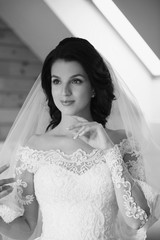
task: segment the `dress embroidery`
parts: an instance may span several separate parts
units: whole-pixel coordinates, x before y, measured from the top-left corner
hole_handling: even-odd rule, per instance
[[[141,223],[140,227],[142,227],[148,220],[147,213],[146,215],[145,211],[138,206],[137,205],[133,197],[132,198],[131,188],[131,184],[128,180],[127,182],[124,177],[122,177],[124,169],[124,165],[120,151],[118,147],[119,146],[115,146],[112,151],[107,154],[106,155],[108,158],[108,164],[110,171],[111,171],[112,179],[116,187],[119,188],[120,188],[122,184],[124,188],[124,193],[123,197],[124,201],[124,206],[126,210],[126,214],[128,217],[132,217],[135,219],[140,219]],[[108,154],[111,155],[108,157]],[[112,154],[114,156],[112,157],[111,157]]]
[[[137,143],[133,137],[128,138],[130,139],[123,139],[118,146],[120,150],[122,156],[123,158],[125,154],[129,154],[129,155],[134,158],[131,160],[127,160],[127,162],[125,162],[125,164],[127,167],[127,168],[131,174],[133,178],[143,181],[145,181],[146,180],[145,175],[143,159],[141,153],[139,144]],[[135,149],[134,152],[131,146],[131,143],[133,143]]]
[[[28,205],[32,203],[34,199],[34,196],[33,195],[29,195],[23,196],[23,190],[24,192],[23,188],[27,188],[27,184],[24,180],[23,182],[22,179],[17,179],[16,183],[15,184],[16,188],[17,186],[17,195],[15,196],[18,202],[22,204],[23,205]]]
[[[19,157],[19,161],[22,161],[21,166],[16,169],[17,173],[21,174],[24,170],[28,170],[29,172],[34,173],[38,170],[39,166],[43,164],[54,164],[63,168],[79,175],[84,174],[87,170],[91,169],[94,165],[105,162],[104,158],[102,158],[103,152],[99,149],[93,149],[92,153],[87,153],[81,149],[76,150],[73,154],[66,154],[61,151],[62,150],[57,150],[41,151],[29,149],[28,146],[19,150],[21,152],[22,149],[23,155],[23,157]],[[30,153],[30,155],[27,154]],[[40,158],[39,156],[40,153]]]
[[[126,237],[127,227],[121,232],[116,228],[118,220],[118,209],[113,182],[108,165],[110,158],[116,159],[115,148],[111,149],[107,152],[106,158],[103,151],[95,149],[89,154],[79,149],[72,154],[65,154],[59,150],[49,151],[34,150],[27,147],[20,146],[17,155],[17,166],[16,170],[17,180],[17,190],[13,193],[19,192],[19,201],[17,200],[16,205],[8,205],[6,200],[6,206],[0,205],[0,215],[9,222],[13,221],[17,217],[22,216],[24,211],[23,207],[24,203],[32,203],[32,189],[30,192],[30,197],[26,198],[30,184],[34,184],[35,196],[40,206],[43,224],[41,240],[51,239],[90,240],[116,240],[131,239]],[[132,164],[132,159],[130,159],[130,163],[126,165],[131,173],[131,175],[134,168],[136,177],[136,161]],[[144,228],[141,228],[136,236],[138,240],[145,239],[146,234],[141,231]],[[122,147],[125,152],[129,151],[129,144],[127,145],[127,141],[123,141]],[[139,176],[140,172],[138,172],[137,179],[142,179]],[[149,196],[149,188],[146,195]],[[119,145],[120,152],[122,150]],[[127,149],[125,150],[125,144]],[[150,197],[150,199],[155,200]]]

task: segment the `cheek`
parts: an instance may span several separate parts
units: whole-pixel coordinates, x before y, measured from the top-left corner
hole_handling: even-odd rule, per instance
[[[58,97],[59,96],[59,92],[58,88],[56,89],[52,88],[51,91],[53,99]]]
[[[90,88],[88,89],[87,88],[83,89],[83,90],[80,97],[81,99],[82,100],[86,102],[90,102],[91,100],[92,92]]]
[[[84,92],[87,98],[88,97],[90,99],[92,95],[92,90],[91,86],[86,86],[85,90],[84,91]]]

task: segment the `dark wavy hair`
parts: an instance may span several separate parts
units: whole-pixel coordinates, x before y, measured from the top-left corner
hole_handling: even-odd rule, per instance
[[[50,127],[52,129],[60,123],[61,119],[61,112],[56,106],[53,99],[51,91],[51,68],[53,64],[56,60],[61,59],[67,61],[75,61],[79,62],[87,74],[91,84],[95,92],[95,97],[91,99],[90,110],[91,108],[91,113],[93,120],[101,124],[105,127],[106,121],[107,123],[107,118],[110,114],[112,105],[112,101],[115,99],[113,83],[108,69],[102,58],[95,48],[86,40],[81,38],[69,37],[71,38],[66,38],[59,43],[48,55],[45,60],[42,68],[41,81],[42,87],[46,95],[48,103],[51,118],[51,122],[47,128],[47,131]]]

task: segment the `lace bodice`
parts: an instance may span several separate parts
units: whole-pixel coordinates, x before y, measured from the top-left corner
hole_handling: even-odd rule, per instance
[[[76,150],[73,154],[66,154],[60,150],[52,150],[44,151],[32,149],[26,146],[24,147],[20,146],[17,152],[17,161],[16,172],[17,180],[15,188],[16,192],[15,199],[18,204],[14,208],[3,205],[0,208],[0,214],[6,222],[10,222],[18,216],[22,216],[24,212],[23,205],[33,204],[32,203],[36,197],[39,204],[42,215],[42,220],[43,224],[41,237],[37,240],[123,240],[128,240],[128,237],[124,238],[121,234],[122,230],[118,222],[118,207],[110,171],[107,162],[115,157],[115,147],[111,148],[105,153],[99,149],[93,149],[89,154],[81,149]],[[145,177],[143,163],[140,151],[133,152],[128,140],[124,139],[118,146],[122,156],[129,171],[134,178],[142,188],[147,199],[150,209],[155,198],[155,194],[151,190],[145,183]],[[138,240],[144,240],[146,235],[143,230],[136,235]],[[35,185],[33,194],[27,194],[27,189],[31,184]],[[132,234],[129,229],[130,238]],[[126,232],[128,228],[125,227]]]
[[[53,239],[57,240],[60,239],[80,240],[84,239],[88,240],[93,239],[114,239],[114,220],[116,217],[118,209],[112,182],[110,176],[102,151],[95,149],[89,154],[80,149],[69,155],[65,154],[59,150],[43,151],[34,150],[27,147],[19,148],[18,160],[24,163],[16,169],[18,172],[23,171],[27,168],[30,172],[34,173],[34,181],[36,197],[39,203],[42,212],[43,220],[43,237],[41,238],[46,240]]]

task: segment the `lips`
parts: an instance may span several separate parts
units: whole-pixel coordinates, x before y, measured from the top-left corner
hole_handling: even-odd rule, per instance
[[[64,106],[68,106],[72,105],[75,101],[73,100],[61,100],[62,105]]]

